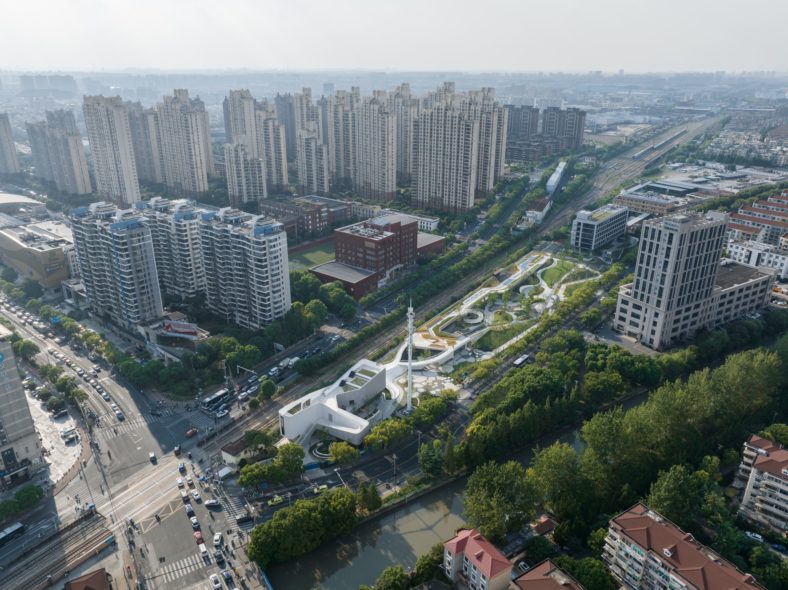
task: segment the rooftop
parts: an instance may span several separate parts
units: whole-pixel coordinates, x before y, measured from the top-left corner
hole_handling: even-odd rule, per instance
[[[735,566],[695,540],[691,534],[686,533],[669,521],[643,504],[639,503],[611,520],[611,528],[650,553],[670,568],[672,574],[698,590],[765,590],[757,583],[752,575],[740,571]]]
[[[788,450],[781,449],[767,451],[765,455],[759,454],[756,458],[753,467],[762,472],[767,472],[785,481],[788,481]]]
[[[357,236],[372,240],[382,240],[394,235],[392,232],[387,231],[380,229],[377,227],[369,227],[363,223],[359,223],[346,226],[335,230],[338,233],[343,233]]]
[[[536,565],[528,571],[515,579],[509,587],[513,589],[532,590],[585,590],[577,581],[554,564],[551,560],[548,559]]]
[[[720,267],[718,273],[715,285],[722,289],[727,289],[769,276],[770,274],[756,268],[726,260]]]
[[[602,222],[616,215],[627,213],[627,209],[623,207],[619,207],[614,205],[609,204],[592,211],[584,210],[578,211],[577,216],[578,219],[595,221],[596,222]]]
[[[0,192],[0,206],[25,205],[33,205],[44,206],[43,202],[22,195]]]
[[[467,529],[459,532],[455,537],[444,543],[444,547],[450,551],[453,555],[464,554],[489,581],[504,573],[511,572],[511,565],[505,556],[476,529]]]
[[[348,266],[335,260],[314,267],[310,270],[336,279],[350,283],[357,283],[370,277],[375,275],[375,272]]]
[[[417,248],[420,249],[429,245],[443,241],[447,238],[443,236],[422,232],[418,232],[417,237]]]
[[[365,223],[376,225],[381,227],[397,223],[403,225],[417,223],[415,218],[405,214],[397,213],[388,213],[390,214],[381,215],[370,220]]]

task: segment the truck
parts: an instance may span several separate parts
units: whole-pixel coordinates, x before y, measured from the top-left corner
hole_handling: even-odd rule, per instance
[[[297,356],[290,359],[289,358],[288,368],[292,369],[293,368],[294,368],[296,364],[300,359],[301,358]]]
[[[288,368],[291,360],[291,358],[285,358],[278,365],[280,370],[284,370]]]
[[[234,470],[232,468],[225,466],[216,473],[216,477],[221,481],[222,481],[228,477],[233,474]]]

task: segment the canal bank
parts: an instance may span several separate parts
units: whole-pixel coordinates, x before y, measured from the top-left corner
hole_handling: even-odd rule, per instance
[[[359,525],[352,534],[333,541],[300,558],[272,567],[267,573],[275,590],[355,590],[362,584],[371,585],[383,569],[396,563],[407,569],[414,567],[417,558],[437,543],[452,537],[457,529],[466,524],[463,514],[463,497],[467,478],[463,477],[437,489],[432,489],[415,499],[410,499],[395,509]],[[568,443],[579,449],[582,444],[579,438],[579,428],[571,428],[554,435],[544,437],[533,446],[512,458],[526,465],[531,462],[534,447],[545,447],[557,441]],[[639,405],[648,398],[648,392],[640,392],[619,403],[626,409]]]

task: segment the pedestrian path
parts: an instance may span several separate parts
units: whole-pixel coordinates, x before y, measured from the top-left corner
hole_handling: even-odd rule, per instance
[[[154,575],[157,587],[166,588],[177,579],[210,565],[208,561],[203,559],[199,554],[194,554],[159,568]]]

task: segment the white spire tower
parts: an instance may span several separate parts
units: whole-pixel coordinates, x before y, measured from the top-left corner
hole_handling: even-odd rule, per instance
[[[408,308],[407,315],[408,341],[408,362],[407,385],[407,413],[411,412],[412,408],[413,380],[412,379],[412,354],[413,342],[414,320],[414,316],[415,316],[411,301]]]

